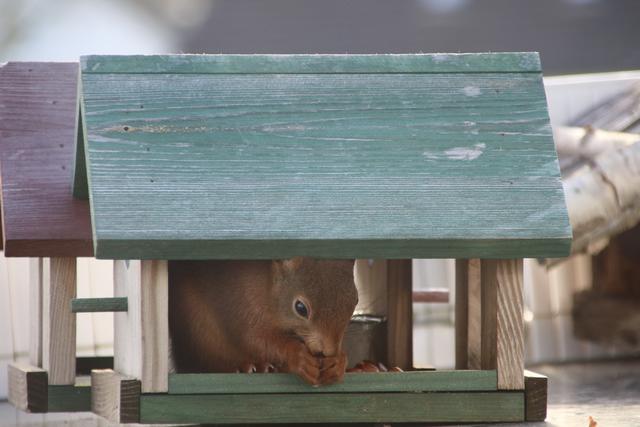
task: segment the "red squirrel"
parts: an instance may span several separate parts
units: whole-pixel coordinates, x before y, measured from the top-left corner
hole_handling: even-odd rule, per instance
[[[169,263],[169,322],[174,362],[177,372],[200,372],[273,371],[294,373],[311,385],[322,385],[342,381],[348,360],[342,349],[343,337],[358,300],[353,274],[354,260],[324,260],[299,257],[287,260],[259,261],[175,261]]]

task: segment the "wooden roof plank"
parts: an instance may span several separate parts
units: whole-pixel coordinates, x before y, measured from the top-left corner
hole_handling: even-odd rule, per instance
[[[46,257],[93,256],[91,228],[88,202],[74,199],[71,192],[72,174],[75,154],[78,76],[78,63],[10,62],[0,68],[0,168],[2,187],[0,194],[1,198],[4,230],[4,247],[6,256],[42,256]]]
[[[215,74],[220,73],[260,74],[271,73],[293,74],[354,73],[429,73],[532,72],[541,72],[539,56],[537,52],[523,52],[519,53],[448,53],[426,54],[385,54],[351,55],[320,54],[310,55],[166,55],[103,55],[85,56],[81,58],[82,73],[130,74],[135,73],[168,73],[172,74],[197,73]]]
[[[116,73],[83,73],[83,106],[85,114],[89,180],[97,257],[181,259],[220,258],[276,258],[297,255],[328,257],[454,257],[517,258],[567,255],[571,236],[540,73],[479,73],[331,74],[216,74],[144,73],[154,68],[152,56],[137,69],[136,57],[124,75],[125,57],[93,57],[83,65],[100,64],[102,72],[112,66]],[[297,70],[308,57],[288,56],[290,67]],[[166,70],[172,56],[158,62],[156,69]],[[350,57],[357,65],[361,56],[340,57],[343,63]],[[380,56],[383,65],[388,68],[390,56]],[[226,63],[218,55],[210,60]]]

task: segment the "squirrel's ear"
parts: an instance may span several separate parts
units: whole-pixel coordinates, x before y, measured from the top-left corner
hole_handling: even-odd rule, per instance
[[[272,270],[276,277],[283,277],[299,268],[302,262],[302,258],[300,257],[289,259],[279,259],[273,260],[272,265]]]
[[[280,261],[283,269],[286,271],[293,271],[301,267],[301,266],[303,262],[303,257],[294,257],[294,258],[283,260]]]

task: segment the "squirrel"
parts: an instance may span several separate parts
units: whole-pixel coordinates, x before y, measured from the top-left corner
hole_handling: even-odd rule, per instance
[[[355,260],[326,260],[298,257],[286,260],[248,261],[170,261],[169,266],[169,324],[174,362],[177,372],[288,372],[296,374],[309,384],[324,385],[342,381],[348,361],[342,347],[343,337],[358,300],[353,274]]]

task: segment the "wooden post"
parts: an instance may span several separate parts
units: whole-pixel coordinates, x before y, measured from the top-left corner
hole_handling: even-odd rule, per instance
[[[498,390],[524,390],[524,332],[523,309],[523,269],[522,258],[512,260],[482,260],[481,267],[482,295],[482,369],[496,369],[498,378]]]
[[[456,263],[456,290],[455,319],[456,343],[456,369],[481,369],[481,292],[480,259],[458,259]]]
[[[140,260],[125,261],[117,259],[114,263],[114,293],[116,297],[127,297],[129,311],[114,313],[114,370],[118,373],[141,380],[143,393],[168,392],[168,370],[169,366],[168,341],[168,278],[166,261]]]
[[[42,286],[43,290],[42,309],[42,366],[48,373],[48,385],[73,385],[75,381],[76,333],[76,316],[71,310],[71,301],[76,295],[76,258],[45,258],[42,262]]]
[[[387,316],[387,362],[390,367],[399,367],[403,369],[410,369],[413,365],[412,353],[413,349],[412,304],[412,259],[402,259],[400,260],[387,260],[387,299],[388,303]]]
[[[523,297],[522,288],[523,280],[522,259],[514,260],[456,260],[456,369],[488,369],[497,371],[498,390],[524,390],[524,327],[522,314],[523,308]]]
[[[139,422],[140,416],[140,401],[141,383],[137,380],[125,377],[109,369],[103,370],[92,370],[91,375],[91,408],[92,412],[103,417],[109,421],[116,423],[135,423]]]
[[[29,299],[30,339],[29,356],[30,364],[35,367],[42,367],[42,342],[43,286],[43,258],[29,258]]]

